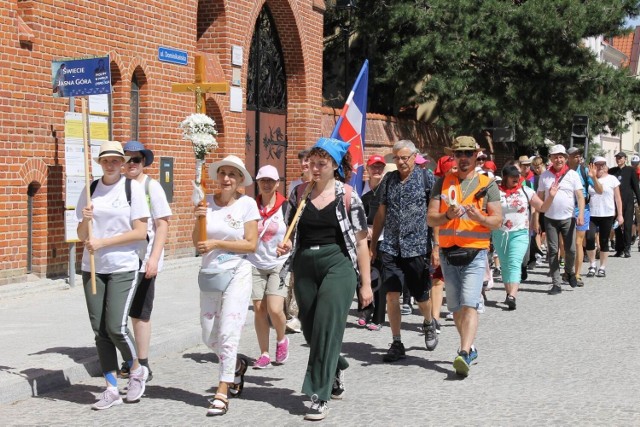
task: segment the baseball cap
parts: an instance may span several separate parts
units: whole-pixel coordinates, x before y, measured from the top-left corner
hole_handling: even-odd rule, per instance
[[[482,151],[480,151],[477,156],[477,159],[486,159],[488,158],[487,154]]]
[[[420,165],[424,164],[428,162],[422,155],[418,153],[415,160],[415,164]]]
[[[573,155],[577,153],[581,153],[583,151],[579,148],[574,146],[575,147],[571,147],[566,151],[568,155]]]
[[[605,158],[601,156],[597,156],[593,159],[593,163],[605,163],[607,162]],[[640,162],[640,159],[639,160]]]
[[[369,157],[369,158],[367,161],[367,166],[371,166],[373,164],[377,163],[381,163],[386,166],[386,162],[383,156],[379,155],[376,154]]]
[[[567,152],[564,146],[560,144],[559,144],[552,146],[550,150],[549,151],[549,155],[561,154],[565,156],[566,157],[567,156]]]
[[[627,154],[623,152],[617,152],[619,153],[615,154],[615,157],[622,157],[627,158]]]
[[[640,156],[636,155],[634,155],[631,159],[631,163],[640,163]]]
[[[495,163],[493,161],[489,160],[487,160],[484,165],[485,169],[489,169],[494,172],[498,171],[497,170],[497,167]]]
[[[276,181],[280,180],[278,171],[274,166],[270,165],[266,165],[262,167],[261,167],[258,172],[255,179],[258,180],[265,178],[271,179]]]

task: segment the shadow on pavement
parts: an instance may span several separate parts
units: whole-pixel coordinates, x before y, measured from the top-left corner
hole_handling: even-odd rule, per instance
[[[261,387],[255,387],[250,384],[245,383],[245,387],[241,399],[267,403],[274,407],[288,411],[291,415],[304,415],[308,409],[304,402],[309,399],[299,395],[291,389],[265,386]]]
[[[96,396],[100,393],[104,391],[104,387],[81,384],[74,384],[73,386],[64,388],[50,392],[45,395],[39,395],[33,397],[45,399],[65,401],[82,405],[90,405],[96,402]]]
[[[28,354],[29,356],[34,355],[52,354],[55,353],[65,355],[72,359],[75,363],[80,363],[90,358],[97,356],[97,351],[95,346],[90,347],[54,347],[39,351],[34,353]]]
[[[206,353],[186,353],[181,356],[186,359],[190,359],[197,363],[201,364],[206,363],[219,363],[219,359],[217,355],[211,351]]]
[[[147,385],[143,399],[161,399],[182,402],[189,405],[200,408],[207,408],[209,404],[206,396],[178,388],[174,387],[157,386],[153,385]]]

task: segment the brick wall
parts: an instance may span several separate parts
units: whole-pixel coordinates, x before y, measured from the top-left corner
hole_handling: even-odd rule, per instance
[[[33,198],[33,272],[41,276],[60,276],[67,272],[69,245],[64,242],[64,113],[69,110],[69,99],[53,99],[51,92],[51,60],[110,54],[113,80],[112,109],[113,140],[130,140],[130,121],[129,102],[132,77],[134,73],[140,85],[140,139],[160,157],[173,157],[175,173],[173,215],[166,253],[171,258],[193,253],[190,240],[192,224],[191,183],[194,173],[194,159],[190,146],[180,139],[178,123],[194,110],[193,95],[171,93],[171,83],[194,81],[193,58],[197,53],[207,58],[207,79],[211,81],[231,81],[231,45],[243,46],[242,85],[245,93],[249,53],[254,23],[265,2],[244,0],[204,0],[187,2],[176,0],[149,0],[141,2],[67,0],[63,1],[28,0],[0,0],[0,163],[0,284],[22,279],[27,270],[27,188],[33,182],[41,186]],[[273,0],[268,2],[281,40],[286,69],[288,92],[287,136],[290,144],[289,159],[295,159],[298,148],[307,145],[321,134],[322,18],[324,3],[320,0]],[[208,158],[212,161],[231,153],[244,157],[245,114],[229,112],[229,95],[208,95],[207,109],[219,125],[219,150]],[[188,51],[189,67],[158,62],[159,45]],[[146,171],[157,178],[157,162]],[[295,174],[295,162],[290,162],[290,174]]]

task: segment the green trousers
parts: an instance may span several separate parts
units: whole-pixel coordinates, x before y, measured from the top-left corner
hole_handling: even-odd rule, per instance
[[[318,400],[329,401],[337,369],[345,370],[349,365],[346,359],[340,354],[347,317],[355,293],[357,277],[350,259],[338,245],[332,244],[313,249],[299,249],[293,262],[294,280],[294,290],[299,309],[299,316],[304,337],[310,348],[307,368],[303,385],[302,392],[310,396],[317,395]]]
[[[137,358],[134,340],[127,326],[129,310],[135,294],[138,272],[134,271],[128,272],[104,274],[96,274],[96,294],[92,295],[90,273],[83,271],[82,275],[86,302],[92,328],[94,332],[97,350],[102,370],[105,373],[118,370],[116,347],[120,352],[124,361],[131,361]]]

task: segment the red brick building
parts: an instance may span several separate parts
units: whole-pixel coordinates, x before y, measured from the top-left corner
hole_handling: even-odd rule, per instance
[[[166,250],[170,258],[193,253],[190,237],[193,221],[190,183],[194,175],[194,157],[189,143],[181,140],[179,123],[194,110],[194,96],[171,92],[171,84],[193,82],[195,56],[203,56],[206,64],[205,81],[230,83],[240,94],[241,111],[232,111],[230,93],[206,95],[207,112],[218,124],[220,148],[208,157],[208,162],[232,153],[244,158],[252,172],[257,164],[272,163],[287,171],[287,181],[295,175],[297,151],[321,134],[322,42],[324,0],[202,0],[198,1],[152,0],[141,2],[110,0],[87,1],[83,0],[0,0],[0,152],[3,165],[0,178],[0,284],[18,280],[30,272],[40,276],[63,276],[68,268],[70,244],[64,239],[65,183],[64,114],[72,108],[79,113],[79,100],[52,97],[51,61],[58,59],[109,55],[113,89],[109,101],[110,138],[123,142],[132,139],[142,141],[160,157],[172,158],[174,167],[173,200],[171,204],[174,214]],[[187,66],[163,62],[158,59],[160,47],[185,51],[188,58]],[[147,170],[151,176],[158,177],[157,161]],[[235,87],[234,76],[239,78]]]

